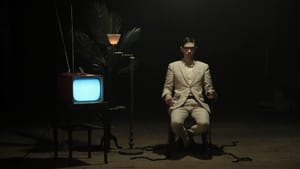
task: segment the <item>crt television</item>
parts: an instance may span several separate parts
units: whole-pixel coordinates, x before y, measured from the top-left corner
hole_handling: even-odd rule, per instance
[[[104,99],[104,82],[103,77],[104,76],[100,75],[81,73],[72,73],[66,72],[68,73],[63,73],[58,75],[58,100],[71,103],[74,104],[87,104],[102,103]]]

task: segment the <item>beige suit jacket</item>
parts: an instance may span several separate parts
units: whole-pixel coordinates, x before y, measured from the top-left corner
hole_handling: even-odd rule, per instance
[[[207,95],[207,93],[215,92],[212,82],[209,67],[209,65],[203,62],[199,61],[195,61],[195,63],[192,75],[192,81],[189,85],[186,72],[184,70],[184,64],[182,60],[169,63],[168,67],[161,97],[163,98],[167,95],[172,96],[175,103],[173,106],[169,107],[169,111],[170,111],[183,105],[187,98],[190,92],[192,93],[198,103],[205,109],[210,113],[210,109],[207,103],[204,102],[204,98],[203,94]]]

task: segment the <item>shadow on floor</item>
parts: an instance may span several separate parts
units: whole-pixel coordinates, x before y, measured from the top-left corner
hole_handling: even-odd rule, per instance
[[[60,168],[69,167],[70,165],[68,158],[60,158],[56,159],[44,158],[32,158],[28,159],[20,158],[8,158],[4,159],[0,159],[1,166],[6,169],[18,169],[22,168],[33,169],[47,169]],[[73,158],[71,162],[72,166],[72,167],[79,166],[83,166],[90,165],[87,163]]]
[[[154,154],[156,154],[164,157],[153,158],[145,156],[136,156],[131,158],[131,160],[138,159],[144,159],[152,161],[167,160],[179,160],[185,157],[186,156],[191,156],[198,159],[205,160],[210,160],[215,156],[230,155],[234,160],[231,162],[235,163],[243,161],[249,161],[249,162],[253,161],[252,158],[248,157],[240,157],[232,153],[224,151],[225,146],[226,147],[233,147],[237,146],[238,141],[232,141],[232,143],[230,144],[218,146],[219,145],[212,144],[208,147],[211,153],[211,157],[207,157],[207,156],[203,154],[202,145],[200,144],[196,144],[194,145],[187,151],[176,154],[175,156],[169,157],[168,152],[168,145],[166,144],[160,144],[152,146],[141,147],[138,149],[141,149],[145,151],[150,151]]]

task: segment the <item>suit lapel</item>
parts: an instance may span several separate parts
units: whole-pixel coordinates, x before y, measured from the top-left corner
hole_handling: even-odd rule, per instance
[[[183,78],[187,85],[189,85],[187,77],[186,71],[184,71],[184,64],[181,62],[179,62],[180,71],[181,71]]]
[[[199,76],[199,66],[196,61],[192,72],[192,80],[191,85],[193,85],[198,77],[196,76]]]

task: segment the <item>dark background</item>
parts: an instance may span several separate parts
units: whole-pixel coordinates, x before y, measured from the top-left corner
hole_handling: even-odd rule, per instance
[[[250,113],[254,111],[296,114],[299,110],[299,74],[299,68],[297,60],[299,43],[299,30],[296,3],[291,0],[232,0],[228,1],[218,0],[186,0],[182,1],[172,0],[134,0],[120,1],[115,0],[107,2],[112,10],[120,15],[122,19],[122,31],[136,26],[142,28],[142,35],[135,47],[134,53],[138,61],[138,65],[135,75],[135,114],[147,118],[154,115],[160,116],[165,110],[165,106],[160,97],[168,63],[175,60],[180,59],[179,44],[186,35],[192,35],[197,39],[199,49],[196,57],[210,65],[215,87],[219,95],[217,107],[217,113],[223,114],[236,113]],[[1,2],[1,72],[2,120],[7,123],[14,122],[46,121],[49,116],[55,111],[56,92],[56,74],[66,71],[62,44],[52,1],[10,1],[6,0]],[[128,92],[124,92],[119,97],[126,105],[129,99]],[[130,90],[126,80],[122,87],[124,91]]]

